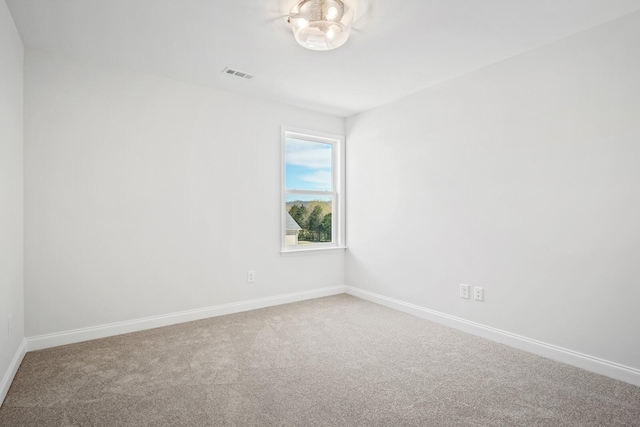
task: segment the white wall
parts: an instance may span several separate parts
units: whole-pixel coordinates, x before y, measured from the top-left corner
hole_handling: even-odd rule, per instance
[[[346,258],[346,284],[423,307],[634,368],[640,368],[640,159],[640,14],[637,13],[350,118],[347,123],[348,252]],[[458,298],[459,283],[485,287],[485,303]]]
[[[25,63],[25,268],[26,328],[28,337],[258,298],[344,284],[343,253],[282,257],[280,253],[280,125],[344,134],[343,119],[151,76],[115,70],[27,51]],[[256,284],[247,285],[246,276],[248,269],[256,270]]]
[[[4,378],[24,336],[23,269],[23,55],[24,49],[6,5],[5,1],[0,1],[0,382]],[[10,334],[8,328],[8,317],[14,315]],[[0,389],[0,403],[4,397]]]

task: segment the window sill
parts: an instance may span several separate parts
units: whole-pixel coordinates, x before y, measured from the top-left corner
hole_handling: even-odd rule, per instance
[[[314,253],[332,253],[343,252],[348,248],[345,246],[336,247],[332,246],[330,247],[320,247],[304,249],[286,250],[282,250],[281,253],[282,256],[301,255],[306,255]]]

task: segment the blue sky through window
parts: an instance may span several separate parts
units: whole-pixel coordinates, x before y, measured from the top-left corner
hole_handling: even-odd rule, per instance
[[[332,144],[312,142],[288,137],[285,141],[285,185],[287,189],[309,190],[332,191],[332,172],[331,168],[332,160]]]

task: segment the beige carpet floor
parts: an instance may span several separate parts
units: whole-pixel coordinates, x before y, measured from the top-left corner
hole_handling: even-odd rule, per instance
[[[511,348],[346,295],[340,295],[27,353],[0,411],[0,426],[384,426],[640,426],[640,388]]]

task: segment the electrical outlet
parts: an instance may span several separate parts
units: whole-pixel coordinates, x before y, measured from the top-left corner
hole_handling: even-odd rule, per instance
[[[474,300],[482,302],[483,300],[484,302],[484,288],[480,287],[474,287]]]
[[[460,284],[460,297],[465,299],[469,299],[470,297],[470,289],[469,285],[464,284]]]
[[[247,282],[250,283],[254,283],[255,281],[255,271],[249,270],[247,273]]]

